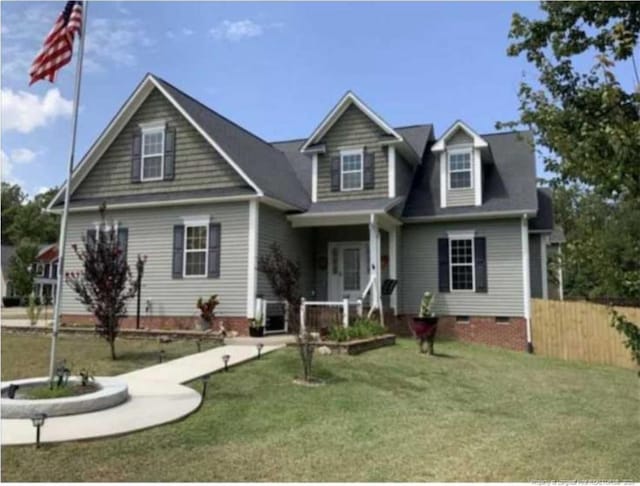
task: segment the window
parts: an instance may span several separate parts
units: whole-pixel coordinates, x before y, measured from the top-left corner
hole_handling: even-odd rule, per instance
[[[51,278],[57,278],[58,265],[57,263],[53,263],[51,269]]]
[[[160,180],[163,178],[164,152],[164,145],[165,139],[164,127],[143,128],[142,137],[141,181]]]
[[[471,238],[450,239],[450,256],[451,290],[474,290],[474,240]]]
[[[41,277],[45,276],[44,275],[44,265],[41,263],[37,263],[36,266],[36,276]]]
[[[456,316],[456,324],[469,324],[470,321],[469,316]]]
[[[44,266],[44,270],[43,275],[45,278],[50,278],[50,264],[48,263],[47,262]]]
[[[497,316],[495,319],[496,323],[505,325],[506,324],[510,324],[511,322],[509,317],[503,316]]]
[[[341,191],[362,190],[363,188],[363,151],[360,150],[341,151]]]
[[[207,271],[208,235],[208,225],[185,225],[184,276],[207,276]]]
[[[464,151],[451,151],[448,156],[449,180],[449,189],[467,189],[472,187],[471,150],[466,150]]]

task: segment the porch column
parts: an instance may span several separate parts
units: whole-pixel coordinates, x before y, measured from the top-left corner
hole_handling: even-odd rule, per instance
[[[374,216],[372,213],[370,216],[369,234],[370,274],[370,278],[375,277],[374,282],[371,288],[371,309],[378,308],[382,321],[382,305],[380,296],[381,288],[381,276],[380,259],[381,241],[380,232]]]
[[[399,227],[393,227],[388,231],[389,235],[389,278],[396,281],[398,278],[398,263],[397,259],[398,237]],[[390,305],[393,309],[394,315],[398,315],[398,289],[397,285],[390,297]]]

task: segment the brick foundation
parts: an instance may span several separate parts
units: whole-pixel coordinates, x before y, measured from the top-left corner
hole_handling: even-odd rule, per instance
[[[193,316],[140,316],[140,328],[151,329],[174,330],[193,330],[198,329],[199,317]],[[240,335],[248,335],[249,324],[246,317],[228,316],[221,316],[214,319],[212,330],[218,330],[222,321],[227,332],[232,331],[236,331]],[[84,314],[63,314],[61,317],[62,324],[66,326],[93,326],[95,323],[93,316]],[[135,329],[136,323],[136,318],[130,316],[121,320],[120,325],[121,329]]]
[[[495,317],[479,316],[469,316],[468,324],[456,322],[456,316],[443,316],[438,319],[437,337],[455,339],[467,342],[477,343],[520,351],[526,351],[527,347],[526,334],[526,321],[524,317],[510,317],[507,323],[497,323]],[[407,336],[411,335],[408,325],[414,316],[403,315],[398,317],[394,323],[390,319],[387,324],[391,331],[399,335]]]

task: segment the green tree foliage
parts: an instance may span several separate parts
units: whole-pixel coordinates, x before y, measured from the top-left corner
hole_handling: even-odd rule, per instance
[[[22,239],[17,246],[15,253],[11,259],[10,264],[8,277],[12,283],[15,293],[19,296],[25,299],[30,295],[33,290],[34,276],[33,264],[38,252],[38,245],[27,239]]]
[[[1,184],[1,217],[2,221],[1,230],[1,240],[3,245],[12,245],[14,242],[9,235],[9,228],[11,228],[17,214],[20,210],[23,203],[26,199],[27,195],[22,190],[18,184],[12,185],[3,181]]]
[[[554,192],[554,208],[556,223],[561,225],[564,229],[567,241],[563,248],[564,287],[566,295],[583,298],[616,297],[640,300],[640,206],[628,196],[617,200],[606,200],[594,191],[574,184],[566,187],[558,187]]]
[[[52,188],[41,194],[36,195],[32,200],[28,200],[26,195],[18,185],[10,185],[2,182],[2,243],[15,246],[25,238],[41,244],[52,243],[58,241],[59,223],[59,217],[54,214],[48,213],[44,210],[57,192],[57,188]]]
[[[514,13],[509,36],[514,41],[507,50],[510,56],[525,55],[527,60],[534,65],[538,73],[538,84],[521,83],[519,92],[521,120],[500,126],[524,124],[532,130],[539,146],[546,147],[549,151],[544,157],[546,169],[557,174],[557,180],[561,182],[576,182],[588,185],[599,194],[607,198],[627,197],[633,200],[640,198],[640,164],[638,160],[640,144],[640,81],[636,78],[636,86],[624,87],[615,75],[616,63],[634,63],[633,50],[637,43],[640,30],[640,2],[541,2],[541,8],[546,17],[539,20],[531,20]],[[578,69],[586,60],[591,66],[584,73]]]

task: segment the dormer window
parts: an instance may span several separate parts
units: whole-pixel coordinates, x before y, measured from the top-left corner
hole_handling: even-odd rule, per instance
[[[341,191],[346,191],[363,190],[363,149],[358,150],[349,150],[341,151]]]
[[[469,189],[473,187],[472,178],[472,153],[470,149],[466,149],[462,150],[452,150],[448,152],[448,157],[449,189]]]
[[[146,127],[142,129],[142,146],[141,169],[141,175],[140,180],[145,181],[162,180],[163,176],[165,144],[165,126],[160,126]]]

